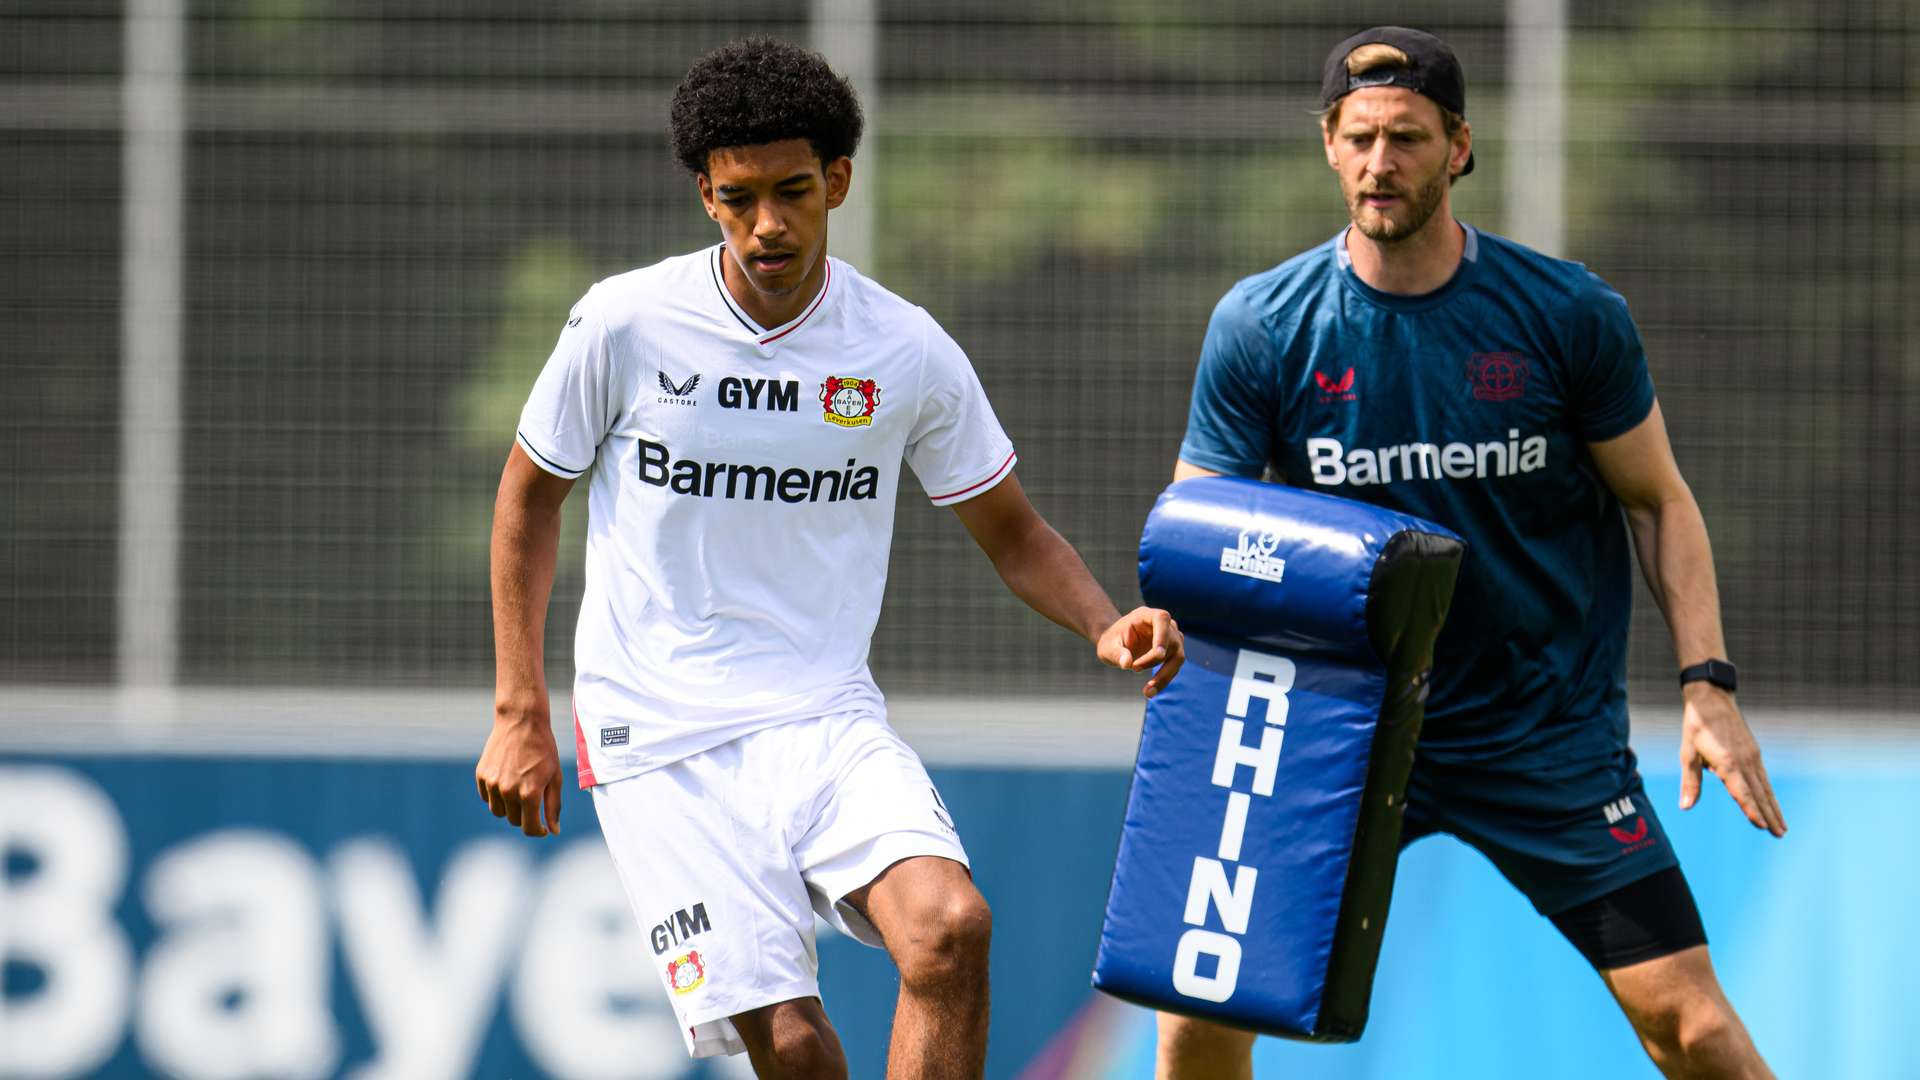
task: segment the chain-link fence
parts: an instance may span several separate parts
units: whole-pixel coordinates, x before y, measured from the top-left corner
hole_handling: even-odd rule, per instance
[[[187,684],[486,685],[491,659],[485,552],[492,493],[519,407],[571,303],[595,279],[712,241],[712,228],[664,146],[665,101],[693,57],[747,32],[815,39],[822,15],[802,0],[698,4],[683,0],[195,0],[186,9],[177,672]],[[1920,111],[1920,5],[1870,1],[1638,2],[1572,6],[1565,40],[1564,254],[1585,261],[1625,294],[1642,326],[1678,456],[1708,515],[1732,652],[1754,697],[1897,705],[1920,686],[1920,489]],[[1507,3],[1304,3],[877,0],[869,141],[855,169],[874,206],[865,270],[934,313],[968,350],[1018,447],[1030,495],[1124,603],[1132,598],[1138,526],[1174,464],[1198,344],[1212,303],[1231,282],[1330,236],[1345,220],[1309,114],[1324,50],[1353,29],[1384,21],[1427,26],[1451,40],[1466,67],[1480,169],[1455,191],[1460,216],[1495,233],[1513,228],[1503,173],[1526,102],[1509,93],[1515,40]],[[15,0],[0,9],[0,423],[11,466],[0,503],[0,682],[105,683],[116,673],[125,394],[154,392],[122,377],[123,203],[125,10],[98,0]],[[951,514],[926,507],[909,480],[873,662],[884,688],[938,691],[1111,689],[1082,646],[1008,597]],[[550,627],[552,678],[562,686],[580,580],[578,498]],[[1658,613],[1642,592],[1632,662],[1636,677],[1667,682],[1673,662]]]

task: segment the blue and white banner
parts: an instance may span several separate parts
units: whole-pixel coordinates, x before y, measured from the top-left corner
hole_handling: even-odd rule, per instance
[[[651,968],[652,954],[613,880],[587,799],[569,790],[561,840],[530,842],[491,817],[473,794],[465,762],[0,755],[0,1077],[679,1078],[746,1075],[737,1059],[697,1067],[686,1059]],[[1777,842],[1747,826],[1714,782],[1695,811],[1667,813],[1667,828],[1699,899],[1723,983],[1779,1075],[1901,1080],[1920,1075],[1920,1043],[1908,1037],[1910,974],[1920,966],[1920,849],[1899,828],[1920,775],[1920,747],[1912,742],[1789,744],[1769,740],[1769,763],[1793,832]],[[1598,979],[1477,853],[1436,838],[1403,856],[1394,915],[1385,938],[1368,1034],[1353,1047],[1258,1042],[1261,1075],[1410,1080],[1521,1075],[1581,1080],[1655,1075]],[[1124,768],[935,768],[931,771],[967,840],[978,882],[995,909],[990,1077],[1023,1080],[1145,1080],[1152,1076],[1152,1017],[1087,986],[1130,779]],[[823,994],[856,1078],[881,1076],[896,979],[884,955],[840,937],[821,942]],[[1645,744],[1648,793],[1665,810],[1678,797],[1669,737]]]

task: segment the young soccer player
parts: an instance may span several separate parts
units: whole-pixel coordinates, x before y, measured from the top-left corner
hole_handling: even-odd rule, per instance
[[[1733,698],[1705,522],[1672,457],[1639,337],[1622,298],[1588,270],[1468,227],[1451,216],[1450,185],[1474,166],[1462,71],[1447,45],[1422,31],[1382,26],[1340,42],[1326,60],[1321,94],[1323,143],[1352,219],[1335,239],[1235,285],[1218,304],[1206,335],[1175,477],[1277,473],[1284,482],[1403,510],[1451,527],[1470,544],[1434,660],[1432,693],[1406,801],[1404,842],[1448,832],[1480,849],[1597,969],[1658,1066],[1670,1077],[1764,1077],[1770,1074],[1716,980],[1695,902],[1641,783],[1628,739],[1624,673],[1630,587],[1629,525],[1644,573],[1671,627],[1685,702],[1681,747],[1683,810],[1698,799],[1703,765],[1718,775],[1752,824],[1780,837],[1787,829],[1755,741]],[[1208,1080],[1250,1076],[1251,1034],[1170,1014],[1161,1018],[1160,1076]]]
[[[672,144],[722,237],[719,244],[600,282],[574,308],[526,407],[499,489],[491,544],[498,680],[495,724],[475,773],[481,798],[532,837],[558,829],[560,781],[540,649],[563,501],[575,479],[591,470],[587,579],[576,640],[575,725],[579,770],[692,1056],[746,1052],[760,1076],[845,1077],[845,1059],[817,998],[814,912],[859,940],[886,949],[902,975],[888,1068],[899,1077],[979,1077],[985,1064],[989,914],[949,815],[916,755],[892,731],[866,661],[885,581],[902,459],[936,505],[951,507],[1013,592],[1042,614],[1091,641],[1101,662],[1151,674],[1149,696],[1172,679],[1183,659],[1181,634],[1166,612],[1142,607],[1122,617],[1070,545],[1033,510],[1013,473],[1015,456],[965,355],[929,315],[827,254],[828,217],[848,194],[863,119],[852,87],[813,52],[771,40],[743,40],[695,63],[672,99]]]

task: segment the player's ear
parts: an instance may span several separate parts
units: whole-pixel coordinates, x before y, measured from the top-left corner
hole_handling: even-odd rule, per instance
[[[1324,154],[1328,165],[1337,172],[1339,168],[1339,164],[1334,145],[1334,134],[1331,116],[1324,116],[1321,121]]]
[[[836,209],[842,205],[850,190],[852,170],[852,162],[850,157],[842,156],[824,166],[826,205],[829,210]]]
[[[695,176],[698,188],[705,211],[711,220],[718,221],[718,212],[715,204],[713,187],[711,178],[703,171]]]

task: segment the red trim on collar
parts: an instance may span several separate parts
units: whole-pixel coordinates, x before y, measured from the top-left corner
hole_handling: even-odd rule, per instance
[[[813,302],[801,316],[782,330],[760,339],[758,343],[763,346],[775,342],[796,330],[810,318],[812,314],[818,310],[827,296],[831,286],[832,274],[830,261],[825,264],[826,276],[821,289]]]

